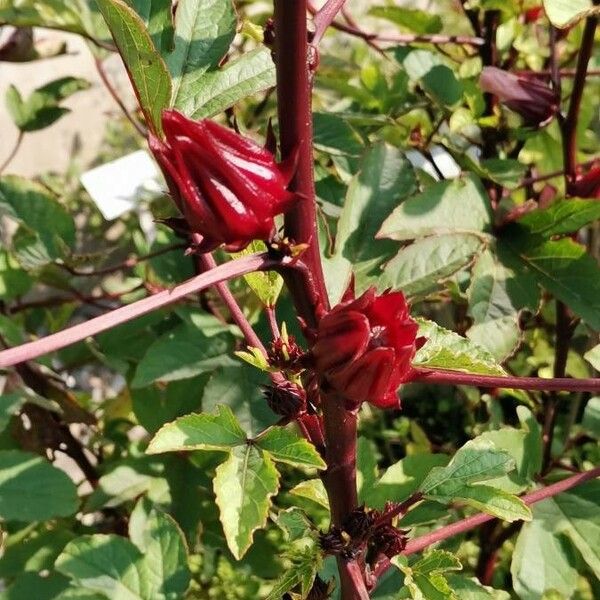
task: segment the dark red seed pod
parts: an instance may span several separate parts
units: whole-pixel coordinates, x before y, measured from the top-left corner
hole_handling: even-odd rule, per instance
[[[346,542],[341,531],[334,526],[326,533],[321,533],[319,537],[319,543],[320,547],[325,554],[337,555],[342,553],[346,547]]]
[[[379,527],[374,531],[370,541],[370,545],[375,554],[383,554],[390,559],[399,554],[405,549],[407,541],[406,531],[395,528],[391,525],[387,524]]]
[[[366,536],[373,525],[374,521],[372,513],[365,510],[364,506],[357,508],[348,515],[343,525],[343,530],[349,535],[352,540],[359,540]]]
[[[569,188],[571,195],[587,199],[600,199],[600,166],[594,166],[586,174],[579,174]]]
[[[289,418],[294,418],[306,411],[306,394],[300,387],[290,382],[285,382],[264,387],[263,392],[269,406],[276,414]]]

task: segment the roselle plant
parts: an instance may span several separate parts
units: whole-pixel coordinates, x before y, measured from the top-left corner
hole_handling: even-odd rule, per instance
[[[39,50],[32,26],[73,32],[87,40],[99,77],[123,113],[109,129],[101,163],[146,147],[164,175],[164,194],[147,207],[155,222],[126,213],[116,225],[103,221],[73,174],[42,174],[36,182],[5,173],[0,176],[2,243],[0,254],[0,368],[0,516],[3,522],[2,599],[154,600],[187,598],[352,600],[553,599],[600,597],[600,379],[599,192],[596,40],[599,9],[592,1],[418,2],[169,0],[19,0],[0,4],[0,24],[16,27],[0,48],[0,61],[29,61],[60,53]],[[26,98],[12,85],[5,100],[19,134],[0,171],[8,173],[24,136],[54,124],[66,111],[63,100],[90,87],[85,80],[67,77],[50,82]],[[139,106],[130,112],[104,67],[108,54],[121,55]]]

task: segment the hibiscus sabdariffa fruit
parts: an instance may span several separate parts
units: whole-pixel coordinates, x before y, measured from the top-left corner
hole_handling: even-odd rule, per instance
[[[203,239],[198,250],[207,252],[223,245],[230,251],[240,251],[255,239],[269,240],[274,230],[274,216],[288,211],[296,197],[286,189],[293,174],[293,165],[279,165],[269,151],[256,143],[210,120],[193,121],[174,110],[165,110],[162,116],[164,140],[151,136],[150,147],[164,172],[173,198],[186,220],[191,232],[200,234]]]
[[[315,341],[311,350],[315,368],[321,379],[323,390],[332,390],[344,399],[348,410],[357,408],[366,401],[380,408],[399,408],[398,387],[411,376],[411,361],[415,353],[418,324],[409,316],[409,309],[404,296],[401,292],[386,292],[378,296],[374,289],[370,289],[357,299],[339,304],[323,317],[318,324]]]

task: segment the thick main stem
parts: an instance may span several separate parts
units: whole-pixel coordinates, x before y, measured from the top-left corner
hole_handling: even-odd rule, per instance
[[[288,189],[298,194],[296,205],[285,215],[285,234],[298,244],[305,243],[310,245],[302,258],[312,274],[312,283],[303,278],[301,273],[292,273],[287,282],[299,312],[309,325],[315,325],[320,305],[326,309],[328,303],[321,262],[317,229],[316,201],[314,184],[312,132],[312,66],[308,40],[306,0],[275,0],[275,57],[277,76],[278,109],[281,152],[283,160],[296,158],[298,169]]]

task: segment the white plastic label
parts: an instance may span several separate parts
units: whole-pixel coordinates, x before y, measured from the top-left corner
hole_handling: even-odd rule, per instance
[[[140,150],[126,156],[83,173],[80,178],[83,185],[106,220],[112,220],[138,207],[141,201],[145,201],[157,196],[166,188],[160,172],[155,162],[146,151]]]

